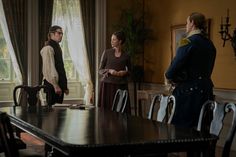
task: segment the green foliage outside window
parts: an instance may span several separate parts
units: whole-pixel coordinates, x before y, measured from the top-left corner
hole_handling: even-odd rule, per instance
[[[12,79],[10,77],[11,75],[10,74],[12,70],[11,69],[11,62],[8,50],[7,49],[6,41],[5,41],[2,30],[0,27],[0,80],[8,80]]]

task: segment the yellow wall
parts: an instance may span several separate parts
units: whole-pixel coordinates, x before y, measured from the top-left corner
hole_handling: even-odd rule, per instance
[[[223,42],[220,38],[220,34],[218,33],[220,28],[221,17],[226,15],[227,7],[230,11],[230,23],[232,24],[230,28],[230,33],[232,34],[234,28],[236,28],[236,10],[235,8],[236,4],[236,0],[197,0],[199,1],[191,0],[164,0],[166,1],[158,0],[145,0],[145,9],[151,17],[146,18],[146,21],[153,31],[153,33],[155,40],[150,41],[145,44],[145,58],[144,62],[145,72],[145,82],[156,83],[165,83],[164,73],[170,63],[171,59],[171,25],[185,24],[186,18],[190,13],[195,11],[204,13],[206,17],[211,19],[210,37],[215,45],[217,50],[217,56],[213,73],[212,78],[216,88],[236,89],[236,58],[234,57],[234,53],[229,41],[227,41],[225,47],[222,47]],[[107,31],[108,40],[110,39],[110,35],[114,30],[113,25],[117,23],[120,13],[120,8],[124,7],[123,1],[119,1],[107,0],[107,25],[108,33]],[[126,2],[125,5],[129,5]]]

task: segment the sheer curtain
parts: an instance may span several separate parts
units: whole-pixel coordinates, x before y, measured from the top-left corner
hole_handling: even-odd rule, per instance
[[[54,7],[53,14],[52,25],[60,25],[63,29],[68,43],[68,47],[72,60],[77,72],[78,72],[80,79],[81,82],[85,89],[85,93],[84,100],[86,104],[90,104],[90,100],[92,97],[93,85],[91,80],[91,76],[90,72],[88,59],[86,45],[85,46],[85,41],[84,30],[82,21],[80,5],[80,1],[76,0],[66,0],[68,1],[60,0],[54,0],[54,6],[61,6],[59,7]]]
[[[22,75],[16,58],[12,43],[11,42],[11,41],[8,28],[5,16],[5,13],[3,7],[2,0],[0,0],[0,23],[3,33],[4,37],[6,41],[7,47],[11,58],[15,73],[16,73],[16,82],[17,80],[16,84],[22,84]]]

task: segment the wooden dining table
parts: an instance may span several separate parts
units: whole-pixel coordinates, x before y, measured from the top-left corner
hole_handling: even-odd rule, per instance
[[[187,152],[191,151],[204,153],[203,155],[208,156],[210,150],[214,150],[215,146],[214,144],[218,138],[212,135],[199,132],[194,129],[177,127],[173,125],[146,119],[136,116],[132,116],[128,114],[123,114],[95,107],[87,108],[68,108],[56,107],[52,108],[42,107],[38,107],[34,110],[22,107],[6,107],[0,108],[0,110],[8,114],[13,125],[39,138],[52,147],[67,156],[89,156],[93,155],[104,156],[119,156],[147,154],[162,154],[174,152]]]

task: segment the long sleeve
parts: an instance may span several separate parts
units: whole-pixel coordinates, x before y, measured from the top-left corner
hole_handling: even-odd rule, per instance
[[[129,56],[126,52],[122,53],[120,57],[116,57],[115,55],[115,51],[112,47],[112,49],[108,49],[103,52],[100,63],[99,70],[99,74],[103,76],[101,80],[102,81],[109,83],[120,84],[126,84],[128,81],[128,75],[131,69],[130,57]],[[116,71],[115,74],[112,74],[108,73],[108,69],[112,69]]]
[[[180,47],[178,47],[175,58],[174,58],[166,72],[165,75],[167,79],[176,83],[176,81],[180,79],[180,80],[185,79],[186,79],[186,62],[188,62],[188,57],[192,50],[191,50],[193,46],[190,40],[186,38],[182,39],[181,39],[180,43]]]
[[[53,48],[50,46],[45,46],[45,48],[44,46],[40,52],[42,57],[43,63],[42,71],[43,73],[44,78],[49,82],[55,87],[59,86],[58,85],[58,73],[55,67],[54,52]]]

